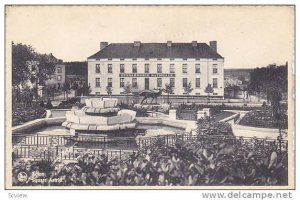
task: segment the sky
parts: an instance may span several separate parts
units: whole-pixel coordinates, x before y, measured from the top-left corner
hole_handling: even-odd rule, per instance
[[[218,44],[218,51],[225,59],[224,68],[245,68],[262,67],[272,63],[283,64],[287,61],[292,61],[294,45],[294,7],[289,6],[171,6],[12,6],[6,6],[6,44],[10,45],[12,41],[16,43],[30,44],[40,53],[51,53],[56,57],[65,61],[84,61],[91,55],[99,51],[100,41],[106,41],[110,43],[139,41],[144,42],[165,42],[169,40],[173,42],[190,42],[194,40],[207,43],[212,40],[216,40]]]

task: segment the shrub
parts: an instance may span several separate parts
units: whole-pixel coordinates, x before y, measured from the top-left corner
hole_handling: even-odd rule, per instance
[[[287,152],[279,154],[275,151],[263,154],[257,154],[254,152],[245,151],[239,146],[231,145],[227,143],[220,143],[209,145],[201,141],[189,142],[185,142],[181,140],[177,140],[174,147],[164,145],[162,141],[157,140],[157,142],[148,147],[141,150],[139,154],[133,154],[125,160],[121,160],[117,158],[110,160],[104,155],[97,156],[87,153],[78,157],[76,163],[64,163],[60,161],[32,161],[15,163],[13,167],[13,185],[41,185],[82,186],[122,185],[175,186],[180,185],[184,186],[211,185],[287,185]],[[37,178],[58,179],[62,182],[52,182],[46,181],[41,183],[34,181],[36,179],[28,179],[28,182],[20,182],[17,177],[20,172],[24,172],[30,177]],[[32,176],[37,172],[41,173],[40,177]]]
[[[278,121],[274,116],[273,118],[272,113],[270,107],[266,107],[262,109],[256,109],[249,112],[241,119],[239,123],[240,125],[256,127],[271,128],[279,128],[279,126],[283,129],[287,129],[288,127],[288,116],[284,112],[280,114],[279,119],[280,117],[281,121],[279,124]]]
[[[26,122],[34,120],[34,119],[43,118],[45,115],[46,110],[37,103],[33,102],[30,104],[14,103],[12,109],[12,124],[13,126],[20,125]]]
[[[233,132],[230,124],[229,123],[221,122],[217,122],[211,118],[209,119],[199,119],[198,122],[198,134],[203,135],[233,135]]]

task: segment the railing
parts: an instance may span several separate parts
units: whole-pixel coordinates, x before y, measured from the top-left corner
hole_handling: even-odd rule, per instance
[[[88,152],[92,155],[97,156],[105,155],[108,159],[116,158],[116,157],[122,160],[129,158],[127,157],[133,154],[138,153],[138,151],[132,150],[115,150],[97,149],[79,148],[75,147],[75,148],[60,147],[58,146],[50,148],[44,147],[31,146],[27,145],[29,146],[23,146],[15,147],[13,153],[13,157],[15,158],[40,159],[46,160],[58,158],[62,160],[75,160],[79,157],[77,156],[83,155],[87,152]]]
[[[138,139],[137,143],[140,148],[147,146],[154,143],[159,139],[163,144],[170,146],[174,146],[178,140],[180,140],[188,142],[192,142],[196,141],[202,144],[210,145],[226,143],[228,145],[233,145],[237,147],[245,148],[249,151],[260,153],[267,152],[274,150],[281,151],[288,151],[288,141],[284,140],[279,140],[264,138],[243,137],[231,136],[207,135],[196,135],[184,134],[182,135],[167,135],[155,137],[149,137],[147,138],[143,137]]]
[[[137,152],[141,149],[155,143],[159,139],[164,145],[173,146],[179,141],[192,142],[198,141],[197,142],[203,145],[218,145],[223,144],[232,145],[236,148],[242,148],[249,152],[251,151],[257,154],[267,153],[274,150],[282,152],[288,150],[288,142],[284,140],[279,140],[263,138],[242,137],[230,136],[204,135],[178,134],[175,135],[166,135],[154,137],[126,138],[113,138],[89,136],[66,136],[60,135],[52,136],[42,135],[20,136],[14,136],[13,138],[14,150],[13,150],[15,158],[49,159],[55,157],[59,157],[65,160],[74,160],[79,155],[87,151],[96,156],[102,155],[106,155],[110,158],[114,156],[117,156],[121,158],[125,155]],[[111,148],[116,148],[119,150],[111,150]]]

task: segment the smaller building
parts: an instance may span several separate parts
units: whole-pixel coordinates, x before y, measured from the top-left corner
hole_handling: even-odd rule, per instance
[[[65,65],[62,61],[61,59],[56,65],[55,68],[55,72],[52,76],[51,78],[46,81],[46,85],[56,85],[58,89],[59,88],[66,82],[66,70]]]

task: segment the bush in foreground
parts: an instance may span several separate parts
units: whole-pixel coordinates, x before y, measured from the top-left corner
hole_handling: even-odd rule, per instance
[[[64,163],[60,161],[36,161],[15,163],[13,167],[13,185],[38,185],[77,186],[92,186],[111,185],[116,186],[120,185],[133,186],[200,186],[229,185],[287,185],[287,154],[273,152],[262,154],[257,154],[253,151],[246,151],[238,146],[231,145],[224,143],[208,145],[200,141],[189,142],[177,141],[174,147],[164,145],[159,139],[156,143],[142,150],[137,155],[132,155],[126,160],[121,160],[117,158],[109,160],[104,155],[97,157],[91,154],[87,153],[79,157],[75,163]],[[27,182],[18,180],[18,173],[25,172],[28,176]],[[50,178],[52,180],[61,180],[58,182],[49,182]],[[42,179],[47,181],[36,181]]]

